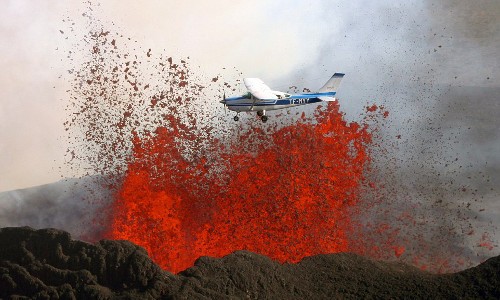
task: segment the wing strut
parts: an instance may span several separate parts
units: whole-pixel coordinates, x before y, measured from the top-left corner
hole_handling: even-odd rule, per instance
[[[255,104],[257,100],[257,98],[256,97],[252,95],[253,101],[252,105],[250,109],[250,111],[252,111]]]

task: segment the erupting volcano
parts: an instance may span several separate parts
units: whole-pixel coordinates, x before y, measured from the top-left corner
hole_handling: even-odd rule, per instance
[[[80,158],[81,149],[68,150],[73,159],[83,158],[95,171],[117,179],[115,199],[109,211],[99,222],[109,227],[107,238],[129,240],[145,248],[154,260],[167,270],[176,272],[189,268],[199,256],[221,257],[237,250],[250,250],[281,261],[297,262],[307,255],[353,251],[352,234],[354,221],[351,217],[363,189],[369,186],[365,176],[370,160],[368,146],[373,138],[367,124],[346,121],[336,102],[319,108],[309,117],[305,113],[288,116],[273,115],[275,122],[264,124],[250,120],[237,123],[219,118],[219,123],[211,121],[210,115],[219,114],[210,103],[218,105],[213,89],[220,90],[219,75],[209,80],[195,76],[187,60],[176,61],[171,57],[155,54],[149,49],[142,60],[119,50],[119,44],[110,32],[102,30],[91,31],[87,38],[93,45],[89,61],[76,72],[74,98],[84,101],[75,101],[73,118],[65,124],[70,128],[77,128],[83,132],[88,149]],[[368,115],[383,114],[375,105],[367,110]],[[223,83],[224,89],[231,89],[236,83]]]
[[[126,239],[145,247],[153,259],[167,270],[178,272],[191,266],[198,257],[207,255],[221,257],[237,250],[248,250],[266,255],[277,260],[296,262],[305,256],[322,253],[344,252],[350,250],[349,235],[351,228],[350,209],[356,206],[361,188],[365,182],[363,172],[370,160],[366,145],[370,142],[371,136],[366,127],[355,123],[348,124],[343,118],[337,103],[331,103],[326,110],[318,110],[314,124],[303,122],[267,132],[263,129],[253,128],[245,130],[234,142],[225,144],[212,139],[213,143],[199,153],[183,154],[177,141],[184,136],[178,121],[173,120],[168,128],[160,128],[143,139],[134,138],[134,158],[130,164],[114,205],[111,238]]]
[[[69,133],[68,163],[77,170],[88,170],[87,176],[97,174],[111,185],[114,197],[109,209],[104,210],[93,219],[107,234],[88,233],[92,241],[102,238],[125,239],[144,247],[155,261],[168,271],[177,272],[190,267],[199,256],[221,257],[237,250],[249,250],[283,262],[296,262],[307,256],[324,253],[352,252],[378,259],[396,259],[435,271],[455,271],[472,264],[464,250],[465,244],[479,235],[478,248],[491,244],[489,236],[473,228],[470,215],[452,207],[438,195],[411,194],[428,188],[427,181],[413,182],[415,173],[411,153],[404,157],[409,163],[402,177],[395,153],[405,148],[396,149],[420,133],[386,130],[389,110],[371,102],[357,121],[348,121],[337,102],[311,110],[296,108],[281,114],[270,114],[270,121],[264,125],[256,118],[243,116],[236,124],[218,101],[224,92],[237,92],[242,73],[224,68],[219,74],[208,76],[193,68],[189,58],[177,59],[153,49],[129,49],[123,37],[99,27],[93,29],[84,37],[77,53],[86,53],[84,61],[70,70],[72,88],[68,91],[72,101],[65,126]],[[439,186],[453,196],[462,190],[451,180]],[[457,158],[441,162],[459,168]],[[424,174],[441,175],[430,167]],[[408,181],[412,184],[409,193],[403,187]],[[401,140],[401,132],[409,136]]]

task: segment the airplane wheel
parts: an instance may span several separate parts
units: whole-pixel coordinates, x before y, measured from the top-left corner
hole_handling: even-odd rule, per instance
[[[261,118],[262,122],[265,122],[263,123],[267,122],[268,118],[267,116],[263,115]]]
[[[238,116],[234,116],[233,120],[234,118],[234,121],[239,121],[239,117]]]
[[[257,115],[260,117],[262,117],[264,114],[264,112],[262,111],[257,111]]]

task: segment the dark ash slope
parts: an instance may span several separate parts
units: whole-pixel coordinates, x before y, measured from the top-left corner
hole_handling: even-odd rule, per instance
[[[0,298],[7,299],[18,296],[40,299],[98,299],[121,298],[153,299],[160,298],[218,299],[231,298],[317,299],[338,297],[347,298],[373,297],[384,298],[500,298],[500,257],[492,258],[477,267],[453,274],[437,275],[428,273],[407,265],[374,261],[352,254],[336,254],[307,257],[297,264],[279,264],[264,256],[245,251],[238,251],[220,259],[201,257],[194,266],[176,275],[162,270],[150,259],[142,248],[126,241],[103,241],[93,244],[72,240],[68,233],[53,229],[34,230],[28,227],[0,229]]]

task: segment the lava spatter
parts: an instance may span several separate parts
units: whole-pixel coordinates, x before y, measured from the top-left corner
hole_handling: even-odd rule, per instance
[[[211,148],[218,153],[215,161],[200,160],[194,161],[182,155],[175,143],[176,125],[172,130],[161,128],[147,138],[134,140],[134,160],[129,166],[122,188],[117,197],[111,234],[113,238],[130,240],[146,248],[152,257],[166,269],[176,272],[191,266],[198,257],[205,255],[220,257],[236,250],[244,249],[263,254],[280,261],[298,261],[307,255],[348,251],[351,226],[348,208],[356,205],[364,179],[363,172],[369,162],[367,147],[372,138],[366,127],[353,123],[348,124],[343,118],[337,103],[331,103],[327,110],[317,112],[315,124],[299,123],[265,133],[256,128],[248,129],[237,143]],[[222,169],[225,182],[213,175],[215,167]],[[262,137],[260,147],[255,147],[256,141],[248,137],[256,134]]]
[[[130,240],[146,248],[155,261],[170,271],[179,271],[188,267],[201,255],[221,256],[242,248],[264,254],[281,261],[297,261],[310,254],[349,251],[349,231],[353,229],[350,215],[359,200],[361,187],[364,183],[364,171],[369,162],[368,146],[371,136],[367,126],[344,120],[337,103],[331,103],[328,108],[319,109],[312,121],[302,117],[288,125],[273,127],[253,122],[249,125],[220,131],[230,125],[205,122],[207,114],[214,114],[209,105],[203,105],[206,90],[216,87],[218,81],[200,78],[194,75],[187,61],[149,51],[135,55],[129,53],[130,49],[121,50],[120,38],[103,29],[98,29],[87,35],[94,45],[84,66],[76,71],[74,97],[84,101],[75,101],[73,118],[66,123],[69,128],[82,130],[88,149],[83,156],[94,171],[118,180],[115,200],[110,210],[108,238]],[[234,83],[222,82],[223,87],[231,87]]]
[[[84,64],[73,69],[71,117],[65,124],[71,133],[72,145],[68,151],[76,155],[71,161],[75,167],[80,163],[91,173],[103,175],[115,186],[115,198],[110,208],[95,218],[108,227],[106,238],[130,240],[146,248],[155,261],[171,272],[188,268],[201,255],[221,256],[240,249],[255,251],[281,261],[297,261],[308,255],[348,251],[368,254],[379,253],[362,234],[362,228],[354,216],[359,215],[358,203],[362,200],[362,189],[372,189],[378,185],[364,176],[371,162],[369,149],[376,126],[367,126],[383,112],[376,105],[367,110],[366,122],[346,122],[337,103],[330,103],[328,107],[319,107],[314,117],[299,116],[293,121],[286,115],[275,115],[279,125],[264,124],[250,119],[246,125],[235,125],[224,118],[213,118],[223,112],[207,104],[222,87],[229,88],[237,83],[221,81],[222,75],[203,77],[194,73],[187,59],[176,59],[161,53],[129,49],[119,36],[99,27],[89,33],[84,40],[82,48],[90,41],[92,45]],[[394,253],[390,243],[387,251]]]
[[[69,118],[65,124],[70,136],[69,158],[72,167],[109,180],[116,194],[110,208],[94,218],[107,229],[107,235],[95,238],[128,239],[146,248],[151,256],[166,269],[177,272],[188,267],[201,255],[222,256],[240,248],[254,251],[281,261],[297,261],[308,255],[348,251],[379,259],[399,259],[430,270],[444,270],[467,258],[459,246],[460,226],[467,223],[467,218],[457,219],[437,201],[428,203],[405,192],[405,186],[395,184],[393,189],[388,188],[387,179],[399,176],[397,159],[391,149],[395,145],[381,139],[382,123],[390,121],[392,115],[383,106],[371,104],[364,109],[362,121],[349,123],[344,119],[337,102],[319,108],[312,119],[298,109],[273,115],[274,122],[263,124],[255,116],[235,125],[217,102],[224,91],[235,91],[241,74],[219,74],[203,75],[190,65],[189,59],[177,59],[158,50],[131,46],[123,36],[99,27],[87,34],[72,55],[85,54],[83,62],[70,70],[71,80]],[[400,144],[412,135],[400,127],[390,136]],[[486,237],[477,242],[477,248],[492,249],[496,246]],[[419,189],[427,189],[427,183],[417,183]],[[472,225],[462,227],[471,233]],[[440,225],[441,218],[450,221]],[[290,90],[304,91],[296,86]]]

